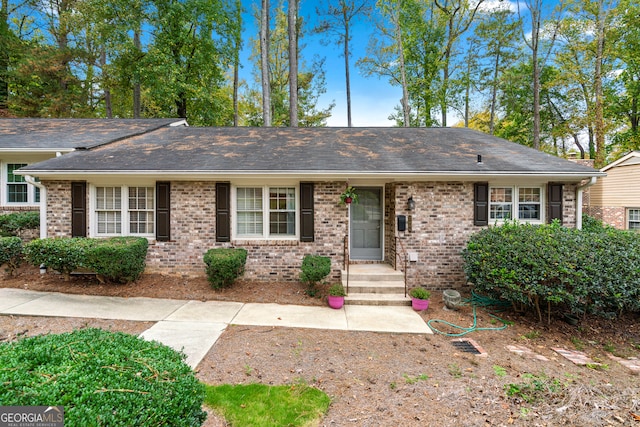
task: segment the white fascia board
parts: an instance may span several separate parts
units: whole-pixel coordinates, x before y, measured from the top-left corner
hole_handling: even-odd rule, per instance
[[[46,153],[55,156],[57,152],[64,153],[69,153],[75,151],[75,148],[28,148],[27,149],[23,148],[17,149],[19,148],[0,148],[0,153],[23,154],[35,154],[33,153],[41,154]]]
[[[393,171],[371,172],[336,171],[173,171],[156,170],[152,171],[97,171],[91,170],[63,171],[31,170],[27,171],[16,171],[16,174],[28,174],[41,178],[67,179],[90,178],[108,179],[144,178],[142,177],[167,180],[179,180],[188,181],[193,180],[240,179],[247,178],[256,179],[260,178],[271,179],[294,178],[302,180],[323,180],[370,179],[383,179],[387,181],[441,181],[446,180],[483,181],[513,179],[526,180],[536,179],[546,181],[573,181],[577,182],[596,176],[605,176],[605,173],[594,171],[594,173],[559,173],[555,172],[541,173],[490,172],[473,174],[467,171],[431,172],[397,172]]]
[[[605,172],[607,170],[617,166],[622,163],[633,157],[640,157],[640,151],[632,151],[619,159],[600,169],[601,172]]]

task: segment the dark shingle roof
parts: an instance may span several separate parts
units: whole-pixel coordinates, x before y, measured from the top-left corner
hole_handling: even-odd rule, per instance
[[[549,174],[579,176],[601,175],[598,171],[533,149],[473,130],[461,128],[222,128],[167,127],[136,137],[123,140],[85,152],[77,152],[26,167],[24,171],[76,171],[114,173],[136,172],[213,173],[227,172],[232,173],[328,173],[471,174]],[[482,163],[478,164],[478,155],[482,155]]]
[[[181,119],[33,119],[29,118],[17,119],[10,119],[0,118],[0,149],[31,150],[63,150],[89,148],[124,138],[142,134],[179,121]]]

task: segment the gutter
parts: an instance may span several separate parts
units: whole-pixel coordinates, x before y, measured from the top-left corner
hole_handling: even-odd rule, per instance
[[[34,177],[30,175],[25,175],[24,177],[26,182],[40,189],[40,238],[47,238],[47,196],[46,187],[42,184],[36,181]]]
[[[585,184],[578,186],[576,190],[577,192],[576,220],[576,228],[581,231],[582,228],[582,210],[583,193],[585,189],[592,186],[596,184],[597,180],[597,176],[592,176],[589,182]]]

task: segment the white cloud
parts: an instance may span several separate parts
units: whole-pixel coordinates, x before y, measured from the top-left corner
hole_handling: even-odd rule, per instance
[[[508,10],[514,13],[518,12],[517,11],[517,3],[506,0],[487,0],[482,3],[479,9],[480,12],[489,13],[496,11],[503,10]]]

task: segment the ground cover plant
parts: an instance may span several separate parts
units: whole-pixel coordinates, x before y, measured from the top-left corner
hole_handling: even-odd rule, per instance
[[[9,406],[38,405],[63,405],[65,412],[65,425],[74,426],[108,425],[113,426],[154,426],[170,424],[177,426],[200,426],[206,417],[201,408],[204,397],[204,389],[180,353],[156,342],[149,342],[131,335],[90,328],[67,333],[35,336],[0,345],[0,403]]]
[[[330,397],[320,390],[302,383],[290,385],[273,386],[257,383],[232,385],[226,384],[215,386],[206,386],[206,394],[205,403],[224,416],[229,425],[251,427],[307,426],[318,420],[326,413],[330,403]]]

